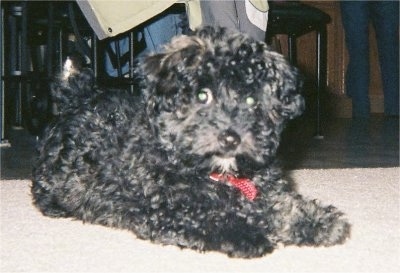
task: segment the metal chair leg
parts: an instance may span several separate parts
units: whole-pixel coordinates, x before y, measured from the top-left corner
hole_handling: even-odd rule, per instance
[[[288,35],[288,55],[290,63],[294,65],[297,65],[297,48],[296,41],[297,37],[295,35],[289,34]]]
[[[2,4],[1,8],[0,19],[0,70],[1,74],[0,83],[0,147],[3,147],[10,146],[9,142],[6,135],[5,126],[5,107],[4,84],[5,69],[4,56],[4,22],[5,24],[4,17],[4,7]]]
[[[316,47],[317,45],[317,57],[316,55],[317,64],[316,62],[317,68],[317,77],[316,81],[317,87],[316,115],[316,130],[314,138],[317,139],[322,139],[325,137],[322,135],[321,124],[321,94],[325,91],[326,79],[326,73],[327,67],[326,63],[327,53],[327,43],[326,26],[322,26],[317,32],[317,36],[316,38],[317,42]]]

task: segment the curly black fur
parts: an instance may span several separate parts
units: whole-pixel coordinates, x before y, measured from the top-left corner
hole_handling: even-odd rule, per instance
[[[88,69],[69,69],[53,86],[54,95],[59,105],[60,113],[54,125],[47,130],[33,174],[32,192],[35,205],[46,215],[56,217],[73,217],[87,222],[131,230],[140,238],[163,244],[169,244],[201,251],[220,251],[234,257],[258,257],[272,251],[278,244],[317,245],[327,246],[343,242],[349,235],[350,227],[339,211],[332,206],[324,207],[316,201],[305,200],[290,187],[289,183],[281,178],[281,172],[274,162],[276,152],[285,122],[301,114],[305,105],[299,91],[302,85],[297,72],[280,54],[270,51],[264,43],[254,41],[244,35],[206,27],[189,36],[176,37],[167,47],[164,52],[148,56],[138,70],[142,78],[141,86],[143,95],[140,99],[124,91],[99,89],[94,86],[92,72]],[[213,172],[251,179],[257,189],[256,199],[250,200],[238,189],[226,182],[213,181],[208,176]]]

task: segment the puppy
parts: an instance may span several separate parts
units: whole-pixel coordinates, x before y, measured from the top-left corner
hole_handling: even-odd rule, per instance
[[[91,70],[69,65],[53,86],[53,94],[60,113],[53,125],[49,127],[39,149],[40,153],[33,171],[32,192],[34,203],[45,215],[53,217],[71,217],[90,223],[131,230],[139,238],[162,244],[203,251],[220,251],[232,257],[252,258],[262,256],[274,250],[278,244],[291,245],[329,246],[344,242],[350,233],[350,226],[341,212],[332,206],[323,206],[315,200],[307,200],[294,191],[289,182],[283,179],[275,160],[281,133],[287,121],[300,115],[305,107],[300,91],[302,84],[297,71],[279,54],[269,50],[266,44],[251,39],[242,34],[229,32],[225,29],[205,27],[188,36],[175,37],[162,53],[149,55],[136,70],[141,79],[140,98],[122,90],[103,90],[96,87]]]

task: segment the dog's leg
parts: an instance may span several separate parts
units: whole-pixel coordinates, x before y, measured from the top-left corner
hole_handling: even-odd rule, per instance
[[[34,203],[44,215],[52,217],[68,217],[72,216],[71,212],[76,210],[81,204],[80,197],[83,191],[83,188],[79,189],[79,183],[77,183],[77,178],[74,174],[67,175],[60,172],[51,176],[51,170],[40,170],[45,175],[38,175],[34,178],[31,191]],[[50,176],[47,176],[46,173],[50,173]],[[65,179],[65,183],[60,181]],[[44,166],[40,167],[44,169]]]
[[[58,155],[60,150],[62,149],[61,138],[61,134],[53,134],[48,138],[51,145],[45,144],[39,148],[41,156],[39,156],[36,160],[32,175],[32,180],[31,193],[33,198],[33,202],[40,210],[44,215],[52,217],[69,217],[68,213],[60,205],[58,201],[57,194],[61,190],[57,190],[58,184],[63,184],[59,181],[63,181],[67,175],[62,172],[65,166],[57,165],[56,162],[60,161]]]
[[[232,219],[227,219],[226,226],[214,233],[211,240],[207,239],[208,242],[211,249],[220,251],[226,253],[231,257],[247,258],[260,257],[268,253],[270,253],[274,250],[276,245],[269,240],[265,233],[264,235],[261,228],[246,223],[246,218],[240,218],[235,215]]]
[[[271,242],[266,234],[264,234],[264,229],[248,224],[245,217],[240,217],[233,215],[220,217],[212,219],[208,215],[209,219],[198,219],[192,216],[190,222],[185,226],[178,225],[174,226],[163,226],[158,230],[152,229],[151,239],[146,236],[142,238],[151,240],[162,244],[181,246],[183,248],[188,248],[200,251],[216,251],[224,253],[231,257],[244,258],[249,258],[260,257],[274,250],[275,244]]]
[[[271,194],[270,199],[275,202],[272,208],[273,222],[275,226],[275,231],[277,235],[277,240],[285,244],[308,245],[317,245],[329,246],[342,243],[350,236],[350,225],[344,218],[342,213],[332,206],[321,206],[317,200],[306,200],[301,196],[295,193],[285,192],[287,193],[279,193]]]
[[[58,203],[55,196],[54,195],[51,191],[52,190],[47,190],[45,186],[39,181],[36,181],[32,187],[32,191],[34,195],[34,202],[35,204],[40,210],[44,215],[51,217],[68,217],[69,215]]]
[[[91,149],[89,138],[84,138],[85,142],[79,143],[79,150],[76,146],[77,141],[71,137],[74,135],[83,135],[84,133],[72,127],[68,127],[69,132],[75,132],[69,136],[60,133],[63,129],[61,122],[53,129],[49,131],[44,143],[39,148],[39,155],[34,165],[32,176],[32,182],[31,193],[33,198],[33,202],[40,210],[44,215],[54,217],[70,217],[82,204],[83,197],[88,190],[85,181],[91,181],[90,167],[89,163],[86,163],[83,158],[86,152]],[[81,125],[76,121],[77,126]]]

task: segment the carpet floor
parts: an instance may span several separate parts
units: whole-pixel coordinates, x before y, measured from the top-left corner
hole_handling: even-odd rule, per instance
[[[0,272],[7,272],[400,272],[400,168],[393,168],[317,169],[296,170],[287,173],[287,177],[296,183],[300,192],[308,198],[321,200],[323,204],[333,204],[345,213],[352,225],[352,236],[345,244],[327,248],[299,247],[292,246],[279,249],[271,254],[261,258],[248,260],[230,258],[218,253],[200,253],[190,250],[184,250],[171,246],[162,246],[138,239],[128,231],[118,230],[87,224],[69,219],[53,219],[42,216],[33,206],[31,201],[29,180],[1,180],[0,185],[1,195]]]

